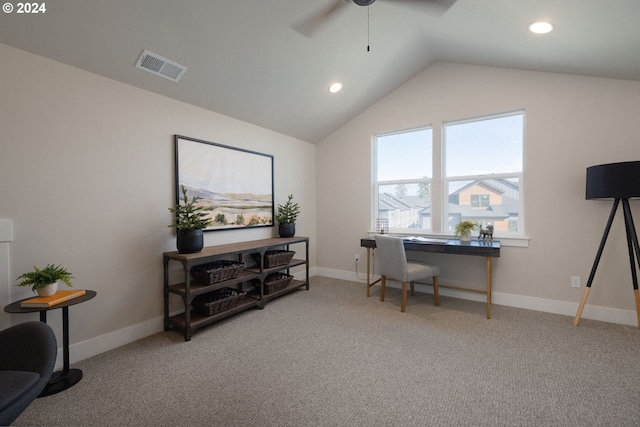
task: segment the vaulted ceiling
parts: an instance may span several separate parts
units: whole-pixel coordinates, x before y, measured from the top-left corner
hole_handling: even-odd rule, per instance
[[[32,14],[0,13],[0,42],[181,101],[201,107],[315,144],[422,70],[436,62],[454,62],[640,81],[640,0],[458,0],[442,15],[430,13],[418,0],[379,0],[367,7],[349,3],[309,37],[293,27],[341,0],[59,0],[46,2],[46,13]],[[146,49],[189,68],[178,83],[135,68],[137,60]],[[528,32],[529,23],[542,19],[553,22],[556,30],[543,36]],[[329,94],[328,85],[339,80],[345,87],[338,94]]]

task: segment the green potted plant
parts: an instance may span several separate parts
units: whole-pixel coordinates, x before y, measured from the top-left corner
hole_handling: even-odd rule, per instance
[[[278,206],[277,212],[274,218],[279,224],[279,237],[293,237],[295,234],[295,222],[300,212],[300,208],[299,204],[292,201],[294,196],[290,194],[287,201],[284,205],[280,204]]]
[[[200,200],[200,196],[193,196],[190,200],[187,194],[187,188],[183,185],[181,186],[183,197],[183,204],[178,203],[175,208],[168,208],[173,214],[173,222],[169,227],[177,228],[177,248],[180,253],[195,253],[201,251],[204,244],[203,233],[203,229],[213,222],[202,206],[197,206],[197,202]]]
[[[72,274],[63,267],[58,265],[47,264],[46,268],[40,269],[34,265],[34,270],[20,275],[16,280],[22,279],[16,286],[31,286],[32,290],[40,296],[50,296],[56,293],[59,283],[61,282],[72,288],[71,278],[73,278]]]
[[[471,241],[471,232],[478,227],[477,222],[468,220],[464,220],[456,224],[455,231],[455,236],[459,236],[461,241]]]

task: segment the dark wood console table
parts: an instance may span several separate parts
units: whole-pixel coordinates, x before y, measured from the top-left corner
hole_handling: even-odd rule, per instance
[[[87,301],[95,297],[97,293],[91,290],[86,290],[86,294],[56,305],[49,307],[21,307],[20,303],[25,300],[33,298],[33,297],[26,298],[15,302],[8,305],[4,308],[5,312],[15,314],[40,312],[40,321],[47,323],[47,311],[62,308],[63,334],[63,370],[54,372],[49,382],[39,397],[48,396],[63,391],[71,387],[80,381],[83,375],[81,369],[70,369],[69,354],[69,320],[68,307],[74,305]]]
[[[456,239],[426,239],[418,240],[404,239],[404,246],[406,251],[426,252],[459,255],[484,256],[486,259],[486,290],[481,290],[457,287],[439,284],[439,288],[444,288],[481,293],[486,294],[487,308],[487,319],[490,319],[491,299],[492,267],[492,258],[500,256],[500,241],[483,241],[473,240],[469,242],[462,242]],[[369,297],[370,291],[370,287],[381,281],[379,279],[371,283],[371,278],[370,263],[372,250],[375,249],[375,241],[374,237],[361,238],[361,246],[367,248],[367,297]]]
[[[269,300],[297,290],[302,287],[309,289],[309,237],[292,237],[290,238],[273,238],[205,247],[200,253],[181,254],[176,251],[164,253],[164,329],[168,330],[173,327],[183,332],[185,341],[189,341],[196,329],[254,307],[262,309]],[[210,316],[204,316],[192,310],[191,304],[195,296],[226,287],[242,290],[247,283],[251,286],[250,292],[236,306]],[[204,284],[193,281],[190,272],[193,267],[223,259],[237,261],[246,265],[237,277],[211,284]],[[264,293],[264,282],[269,274],[284,271],[288,273],[290,268],[305,265],[305,280],[294,280],[284,289],[268,294]],[[297,251],[296,257],[286,264],[268,268],[264,267],[263,258],[266,251],[283,248],[289,250],[291,245],[304,245],[304,260]],[[183,280],[181,283],[171,284],[168,264],[172,261],[182,265]],[[169,295],[176,295],[182,298],[183,309],[181,313],[172,316],[169,312]],[[253,254],[259,254],[260,262],[256,264],[253,258]],[[258,283],[256,291],[251,283]]]

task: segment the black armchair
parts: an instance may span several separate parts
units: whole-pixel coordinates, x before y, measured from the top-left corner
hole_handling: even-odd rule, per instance
[[[10,425],[38,396],[47,384],[53,372],[57,354],[57,344],[55,335],[50,327],[46,323],[35,321],[28,321],[11,327],[0,332],[0,425],[5,426]]]

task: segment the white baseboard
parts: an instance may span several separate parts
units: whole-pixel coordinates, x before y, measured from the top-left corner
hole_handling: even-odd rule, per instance
[[[492,303],[508,306],[552,313],[557,314],[561,314],[575,317],[579,306],[579,302],[570,302],[525,296],[496,292],[492,292]],[[638,326],[637,313],[632,310],[625,310],[586,304],[581,318],[634,326]]]
[[[318,276],[333,278],[343,280],[354,281],[364,283],[366,283],[366,268],[362,271],[358,271],[357,274],[354,272],[324,268],[319,267],[315,269]]]
[[[97,355],[113,349],[130,343],[161,331],[164,329],[163,320],[163,316],[134,325],[70,345],[69,358],[71,364]],[[61,347],[58,351],[58,355],[56,363],[56,369],[62,369],[63,353]],[[63,341],[60,338],[59,342]]]
[[[570,302],[534,297],[492,291],[492,304],[501,305],[570,316],[575,317],[580,302]],[[635,311],[596,306],[587,304],[584,309],[581,318],[634,326],[638,326],[637,316]],[[366,291],[366,271],[357,275],[352,272],[322,268],[318,268],[317,272],[320,276],[363,283],[363,296]],[[446,296],[482,302],[486,302],[485,294],[442,288],[439,294]],[[416,290],[420,292],[433,293],[432,286],[416,284]],[[399,283],[390,281],[388,286],[399,287]],[[453,286],[464,287],[465,284],[449,283]]]
[[[306,279],[304,270],[301,270],[290,274],[293,274],[295,279],[298,280],[304,280]],[[317,271],[318,269],[314,267],[309,269],[309,277],[313,277],[313,276],[317,275]]]

